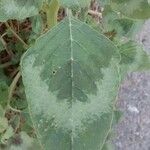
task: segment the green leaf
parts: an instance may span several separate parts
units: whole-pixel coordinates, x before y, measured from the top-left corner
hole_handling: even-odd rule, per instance
[[[109,5],[110,4],[110,0],[97,0],[100,4],[100,6],[105,7],[105,5]]]
[[[0,22],[5,22],[10,19],[13,19],[22,20],[28,17],[30,17],[38,14],[40,5],[39,6],[39,1],[31,0],[0,0]]]
[[[137,19],[146,19],[150,17],[150,3],[149,5],[148,0],[111,0],[111,5],[113,9],[120,12],[124,15],[130,18]]]
[[[120,120],[123,114],[121,111],[117,110],[115,111],[114,112],[113,125],[117,125],[115,124],[119,123]]]
[[[102,29],[103,27],[103,32],[107,33],[108,32],[113,32],[115,34],[115,38],[119,38],[119,39],[123,36],[125,36],[131,38],[135,35],[144,23],[144,21],[142,20],[136,20],[136,21],[123,17],[125,16],[120,16],[116,11],[115,13],[109,5],[106,5],[104,8],[103,16],[102,20],[103,22]]]
[[[2,43],[0,39],[0,52],[4,50],[5,49],[3,44]]]
[[[43,21],[41,15],[36,15],[38,16],[35,16],[31,18],[32,26],[32,32],[33,32],[38,35],[40,35],[42,33],[43,27]]]
[[[21,115],[22,117],[25,121],[25,122],[22,126],[22,130],[26,132],[27,133],[31,133],[33,130],[33,126],[32,121],[30,116],[29,111],[30,110],[26,109],[22,111]]]
[[[5,112],[0,104],[0,117],[4,117]]]
[[[8,127],[8,122],[6,118],[2,117],[0,117],[0,134],[4,132]]]
[[[143,50],[142,46],[132,41],[127,41],[129,42],[124,43],[117,47],[120,49],[121,58],[120,65],[122,78],[124,78],[128,72],[138,71],[149,70],[150,70],[150,55],[146,53],[147,52]]]
[[[135,57],[137,52],[136,49],[137,51],[137,46],[134,42],[130,41],[126,43],[121,45],[120,47],[119,45],[120,50],[121,58],[120,64],[131,64],[135,61]]]
[[[78,8],[85,7],[86,7],[90,5],[91,0],[58,0],[60,4],[61,5],[65,7],[71,8],[75,8],[80,7]],[[49,5],[52,1],[53,0],[51,0],[42,0],[44,4],[45,3]]]
[[[1,141],[3,144],[7,144],[7,142],[9,139],[10,138],[13,136],[14,132],[13,133],[13,128],[10,126],[9,126],[6,131],[2,136]]]
[[[7,79],[1,70],[0,71],[0,105],[5,106],[7,102],[8,94],[8,87],[7,82],[6,84]]]
[[[58,25],[36,41],[35,45],[30,48],[24,56],[21,63],[22,75],[28,102],[30,114],[39,140],[43,149],[48,150],[50,148],[54,150],[72,150],[70,149],[79,150],[99,150],[104,144],[112,122],[112,107],[117,94],[119,82],[119,68],[118,70],[119,58],[118,49],[105,36],[101,35],[87,25],[80,21],[69,17],[65,19]]]
[[[20,135],[20,137],[21,143],[16,145],[11,145],[9,149],[10,150],[36,150],[34,149],[39,150],[39,146],[35,141],[33,138],[29,137],[30,136],[25,133],[25,132],[21,132]]]
[[[79,8],[89,6],[91,0],[59,0],[61,4],[62,5],[66,7],[72,8],[73,7],[81,7]]]
[[[115,150],[115,148],[113,144],[109,141],[106,143],[105,144],[102,150]]]

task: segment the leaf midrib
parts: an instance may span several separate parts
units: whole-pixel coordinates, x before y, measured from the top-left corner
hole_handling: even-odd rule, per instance
[[[70,66],[71,80],[71,107],[72,109],[73,101],[73,87],[72,89],[73,85],[73,75],[74,77],[73,68],[73,59],[74,61],[73,52],[73,41],[72,28],[71,17],[69,14],[69,29],[70,43],[70,53],[71,57],[70,55],[70,60],[71,64],[70,62],[71,68]],[[71,150],[73,150],[73,139],[74,141],[73,137],[73,133],[72,132],[74,131],[71,131]],[[71,116],[72,128],[73,126],[73,122],[72,118],[74,117],[72,117],[73,115],[71,110]]]

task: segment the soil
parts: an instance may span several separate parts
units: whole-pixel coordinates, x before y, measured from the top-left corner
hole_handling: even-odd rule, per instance
[[[116,133],[117,135],[115,140],[114,141],[115,146],[115,150],[150,150],[150,72],[144,72],[140,73],[132,73],[128,75],[126,79],[123,83],[120,90],[118,104],[119,109],[123,112],[123,116],[119,124],[115,127]],[[135,38],[137,41],[144,45],[146,51],[150,54],[150,20],[146,21],[140,32],[139,32]]]

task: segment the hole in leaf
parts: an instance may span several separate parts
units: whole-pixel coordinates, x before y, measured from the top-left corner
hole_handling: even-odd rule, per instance
[[[55,69],[52,73],[53,73],[54,76],[56,73]]]

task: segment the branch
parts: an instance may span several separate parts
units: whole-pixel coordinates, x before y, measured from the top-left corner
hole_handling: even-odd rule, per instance
[[[23,44],[25,48],[28,48],[29,47],[18,34],[11,28],[7,22],[5,22],[6,27],[10,30],[17,39]]]
[[[20,110],[17,110],[11,107],[10,104],[11,100],[13,96],[13,93],[16,88],[16,86],[21,76],[21,72],[19,71],[13,80],[9,88],[9,91],[7,105],[8,109],[12,109],[11,110],[16,112],[20,112]]]
[[[102,13],[96,11],[90,10],[89,9],[88,14],[91,15],[96,16],[100,18],[102,18]]]

